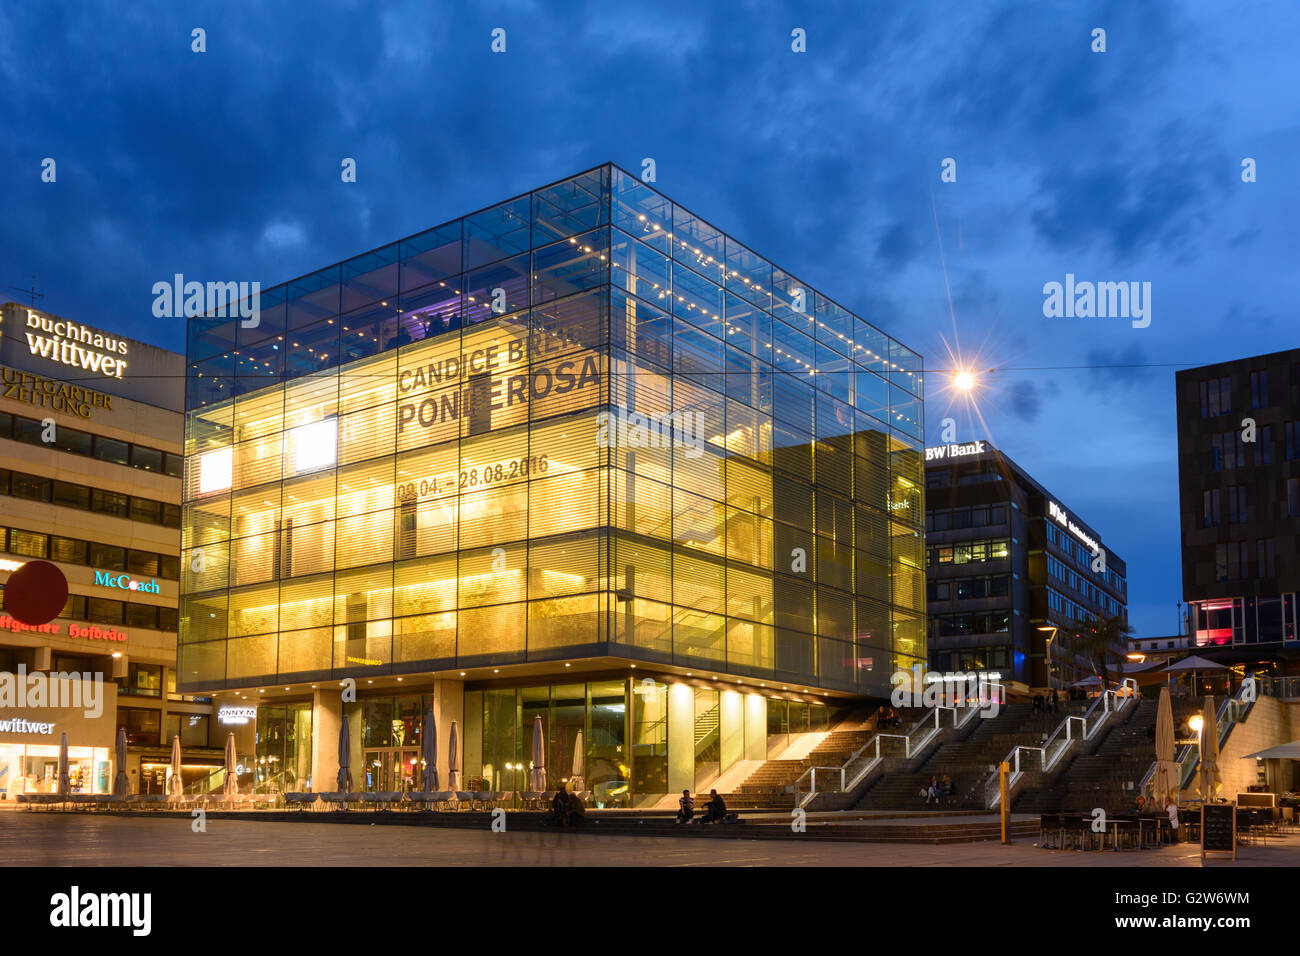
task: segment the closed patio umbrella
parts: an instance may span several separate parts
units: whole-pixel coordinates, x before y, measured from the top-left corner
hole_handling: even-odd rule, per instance
[[[1222,786],[1219,764],[1219,754],[1217,725],[1213,697],[1206,696],[1202,718],[1200,757],[1200,790],[1203,801],[1210,801],[1217,797]]]
[[[451,724],[449,738],[449,781],[448,785],[451,790],[459,791],[461,784],[461,775],[458,769],[459,746],[457,721],[453,720]]]
[[[171,775],[168,781],[169,796],[174,799],[178,799],[183,796],[184,788],[181,773],[181,764],[182,758],[180,737],[177,733],[172,739],[171,766]]]
[[[234,732],[228,733],[225,749],[225,775],[223,791],[226,796],[236,796],[239,792],[237,777],[237,759]]]
[[[113,785],[113,796],[118,799],[123,799],[129,795],[130,791],[129,779],[125,771],[125,765],[127,758],[127,740],[125,728],[121,727],[118,731],[115,748],[115,756],[117,767]]]
[[[1167,799],[1178,800],[1179,770],[1174,760],[1174,732],[1171,702],[1167,685],[1161,689],[1157,710],[1155,747],[1156,755],[1156,763],[1155,774],[1152,780],[1152,792],[1159,808],[1163,809]]]
[[[344,715],[341,720],[338,745],[338,764],[337,785],[340,791],[347,793],[353,792],[353,780],[350,767],[351,757],[351,746],[349,722],[348,716]]]
[[[422,757],[424,761],[424,781],[421,788],[423,792],[436,792],[439,788],[439,776],[437,768],[437,742],[436,721],[432,708],[426,711],[422,728]]]
[[[576,736],[574,748],[572,771],[570,777],[570,789],[574,792],[580,792],[586,789],[585,782],[585,753],[583,732],[579,730]]]
[[[57,791],[60,796],[67,796],[70,792],[69,767],[68,737],[66,732],[62,732],[58,755],[58,768]]]
[[[537,792],[543,792],[546,788],[546,775],[544,753],[544,734],[542,720],[539,714],[534,720],[532,747],[532,769],[530,775],[530,790]]]

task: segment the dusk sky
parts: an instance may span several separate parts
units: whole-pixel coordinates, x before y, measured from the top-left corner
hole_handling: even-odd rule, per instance
[[[958,419],[958,439],[989,438],[1093,527],[1128,564],[1130,617],[1140,637],[1174,633],[1180,588],[1174,370],[1297,346],[1300,111],[1296,111],[1300,9],[1291,3],[853,3],[390,3],[8,4],[0,7],[0,300],[28,301],[9,287],[38,287],[38,308],[183,352],[183,320],[152,318],[153,284],[174,276],[275,284],[609,160],[640,173],[643,157],[656,160],[655,187],[925,355],[928,375],[927,436],[935,444],[946,413]],[[1150,327],[1135,329],[1127,318],[1045,318],[1043,285],[1076,280],[1151,283]],[[983,423],[948,405],[949,347],[994,372],[979,395]],[[357,182],[341,182],[340,162],[355,157]],[[206,30],[206,53],[191,52],[192,29]],[[491,52],[493,29],[506,30],[506,53]],[[956,182],[940,181],[944,159],[956,160]],[[1255,160],[1258,181],[1242,182],[1243,159]],[[807,53],[791,51],[794,29],[805,30]],[[56,182],[41,181],[45,158],[57,161]],[[1105,29],[1105,52],[1092,52],[1094,28]]]

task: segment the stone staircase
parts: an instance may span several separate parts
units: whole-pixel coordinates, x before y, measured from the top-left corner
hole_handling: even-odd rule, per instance
[[[740,786],[737,792],[724,795],[728,808],[738,810],[790,810],[795,806],[794,784],[810,767],[840,766],[854,752],[862,747],[873,734],[871,730],[836,730],[830,732],[823,741],[803,759],[770,759],[754,771]]]
[[[1138,784],[1154,759],[1154,731],[1158,702],[1155,698],[1142,698],[1128,710],[1122,721],[1113,723],[1088,750],[1079,752],[1056,773],[1024,787],[1014,800],[1013,808],[1016,813],[1046,813],[1074,810],[1088,812],[1097,807],[1115,811],[1131,809]],[[1175,700],[1173,710],[1176,737],[1187,734],[1187,721],[1192,714],[1199,711],[1203,701],[1198,698],[1193,700]]]
[[[932,801],[927,807],[923,792],[931,776],[938,778],[949,774],[956,792],[954,796],[944,799],[940,806],[955,809],[983,809],[983,783],[1014,745],[1039,746],[1068,713],[1081,713],[1086,704],[1063,704],[1055,713],[1035,713],[1030,703],[1012,703],[1002,707],[996,717],[974,719],[974,729],[962,739],[953,739],[943,743],[921,762],[891,761],[885,772],[857,802],[855,810],[924,810],[936,806]]]
[[[742,810],[789,810],[795,807],[795,783],[812,767],[839,767],[874,736],[874,716],[871,711],[862,710],[845,716],[817,747],[802,759],[771,759],[760,766],[732,793],[723,795],[729,809]],[[920,708],[900,709],[901,728],[892,728],[886,733],[902,733],[926,713]]]

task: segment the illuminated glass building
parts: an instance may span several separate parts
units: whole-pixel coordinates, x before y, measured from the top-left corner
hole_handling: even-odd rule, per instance
[[[891,670],[924,658],[922,358],[626,172],[608,164],[263,292],[256,326],[235,320],[193,321],[189,340],[180,665],[183,685],[292,729],[293,755],[248,739],[288,787],[333,789],[340,715],[348,714],[363,787],[392,790],[422,786],[418,757],[421,712],[435,710],[443,761],[450,720],[458,723],[466,788],[526,789],[535,715],[544,718],[550,786],[568,776],[581,731],[587,781],[599,804],[647,803],[686,787],[706,786],[738,760],[761,760],[792,732],[827,725],[830,707],[887,694]],[[358,701],[340,702],[340,681],[355,678]]]

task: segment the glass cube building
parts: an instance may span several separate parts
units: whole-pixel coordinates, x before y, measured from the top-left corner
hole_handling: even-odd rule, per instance
[[[181,689],[264,710],[296,728],[293,779],[270,763],[268,786],[334,788],[338,729],[347,715],[365,788],[418,789],[431,781],[419,755],[424,713],[434,711],[440,737],[457,721],[463,781],[483,789],[516,789],[541,734],[549,785],[568,778],[580,749],[584,782],[600,805],[644,805],[684,788],[709,786],[740,761],[764,760],[795,733],[826,726],[832,708],[888,695],[890,673],[925,660],[922,357],[625,171],[606,164],[261,293],[259,320],[191,319],[189,332],[179,671]],[[348,677],[355,681],[357,700],[338,700]]]

